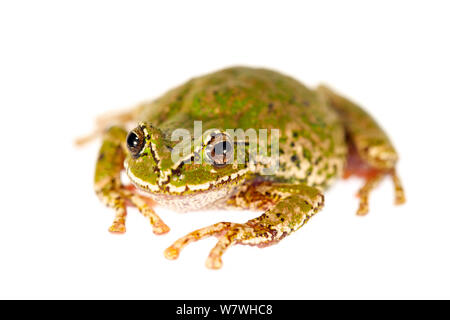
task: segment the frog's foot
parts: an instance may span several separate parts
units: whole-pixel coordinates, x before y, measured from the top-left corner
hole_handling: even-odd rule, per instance
[[[206,261],[206,266],[211,269],[219,269],[222,265],[222,256],[229,247],[237,243],[250,244],[246,243],[250,238],[254,244],[266,242],[270,241],[274,234],[268,228],[264,228],[260,226],[253,226],[248,223],[242,224],[226,222],[221,222],[216,224],[194,231],[179,239],[173,244],[165,250],[164,254],[167,259],[177,259],[182,249],[190,243],[212,236],[217,236],[219,240],[215,246],[211,251]]]
[[[153,229],[153,233],[158,235],[167,233],[171,230],[156,213],[150,205],[148,200],[136,194],[122,190],[122,192],[112,192],[106,195],[102,195],[101,198],[105,199],[106,204],[114,208],[116,214],[113,223],[108,230],[112,233],[121,234],[126,232],[126,217],[127,213],[126,208],[127,205],[132,205],[138,208],[139,212],[150,221],[150,223]]]
[[[395,192],[395,204],[398,205],[402,204],[406,201],[403,187],[399,178],[394,170],[390,170],[391,171],[387,172],[380,171],[373,175],[366,177],[366,181],[362,188],[358,192],[357,194],[360,200],[359,207],[357,211],[357,215],[362,216],[366,215],[369,211],[369,195],[386,175],[390,175],[394,184]]]
[[[100,129],[95,129],[95,130],[88,134],[86,134],[77,138],[76,138],[74,142],[75,146],[80,147],[85,145],[89,143],[102,135],[102,130]]]
[[[101,136],[107,129],[113,125],[118,124],[123,124],[133,120],[134,114],[133,109],[129,110],[119,111],[112,113],[112,112],[101,115],[97,117],[96,122],[96,126],[94,130],[90,133],[83,136],[77,138],[74,142],[76,146],[80,147],[87,144],[92,141]]]
[[[218,242],[211,251],[206,261],[206,266],[211,269],[219,269],[222,265],[222,256],[229,247],[236,244],[256,245],[260,247],[264,247],[276,243],[289,234],[295,231],[301,227],[316,213],[322,208],[324,201],[324,197],[318,189],[304,185],[298,185],[269,182],[253,186],[254,190],[245,189],[242,194],[238,192],[237,197],[248,197],[235,202],[236,204],[241,203],[243,208],[248,206],[246,204],[250,197],[256,200],[264,196],[273,199],[278,194],[279,200],[259,217],[250,220],[245,223],[238,223],[222,222],[203,228],[196,230],[181,238],[164,251],[167,259],[177,259],[181,250],[188,244],[201,239],[212,236],[218,236]]]
[[[127,206],[131,205],[137,207],[141,214],[148,218],[155,234],[162,234],[167,233],[170,229],[155,212],[152,208],[154,204],[151,199],[139,195],[134,187],[123,185],[120,179],[120,174],[123,169],[123,164],[126,154],[123,146],[123,142],[126,138],[127,133],[125,129],[121,127],[115,127],[113,126],[104,133],[104,140],[98,157],[95,175],[95,180],[94,188],[100,200],[106,205],[115,209],[115,219],[109,231],[113,233],[124,233],[126,230],[125,224],[127,211]]]
[[[100,198],[107,206],[112,207],[115,211],[115,217],[113,222],[109,229],[110,233],[121,234],[126,232],[126,226],[127,206],[131,205],[136,207],[142,215],[148,218],[153,229],[153,233],[158,235],[167,233],[171,230],[156,213],[151,206],[152,202],[151,200],[134,193],[125,188],[110,191],[103,189],[98,192]]]
[[[128,197],[129,200],[133,205],[137,207],[141,214],[147,218],[152,226],[153,230],[153,233],[159,235],[164,234],[170,231],[170,229],[164,222],[156,213],[151,206],[152,202],[151,199],[146,198],[134,193],[130,193]]]

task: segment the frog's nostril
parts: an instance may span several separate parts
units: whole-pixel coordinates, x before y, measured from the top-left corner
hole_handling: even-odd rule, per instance
[[[134,130],[130,132],[129,133],[126,140],[128,149],[133,157],[137,157],[144,145],[144,138],[142,134]]]

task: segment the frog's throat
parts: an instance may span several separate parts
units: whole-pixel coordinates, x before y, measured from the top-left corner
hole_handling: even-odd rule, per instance
[[[204,208],[213,206],[216,208],[226,206],[226,200],[236,192],[239,188],[240,182],[236,181],[229,183],[223,183],[223,184],[210,187],[206,190],[200,190],[193,192],[189,192],[189,191],[181,193],[158,193],[145,191],[144,195],[149,197],[157,203],[163,206],[179,212],[192,211],[199,210]],[[143,190],[140,186],[138,190]]]

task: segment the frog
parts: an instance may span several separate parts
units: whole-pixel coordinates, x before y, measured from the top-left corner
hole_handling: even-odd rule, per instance
[[[237,66],[195,77],[157,98],[140,104],[123,112],[104,118],[99,123],[97,132],[101,134],[102,140],[94,175],[94,189],[101,202],[115,211],[115,217],[109,231],[113,233],[125,233],[127,208],[133,206],[149,220],[153,233],[158,235],[167,233],[170,229],[156,212],[155,207],[164,206],[180,211],[206,210],[215,208],[259,211],[260,215],[243,223],[224,221],[198,229],[178,239],[164,251],[165,257],[172,260],[178,258],[182,249],[191,243],[214,235],[218,240],[206,259],[206,267],[217,270],[223,266],[222,256],[230,247],[237,244],[264,247],[275,244],[304,226],[324,205],[324,192],[339,179],[355,175],[361,177],[364,182],[357,194],[360,200],[356,215],[365,216],[369,210],[369,196],[383,178],[390,177],[394,185],[394,203],[402,205],[405,201],[405,192],[397,173],[398,154],[387,134],[371,115],[357,104],[324,85],[310,88],[290,76],[269,69]],[[248,136],[231,137],[229,130],[268,130],[271,137],[277,137],[274,150],[263,154],[252,151]],[[174,134],[181,128],[189,134],[183,141],[174,139]],[[195,136],[195,125],[201,122],[202,134]],[[241,150],[241,157],[236,157],[237,150]],[[271,159],[276,157],[276,162],[263,160]],[[130,183],[125,182],[123,171]]]

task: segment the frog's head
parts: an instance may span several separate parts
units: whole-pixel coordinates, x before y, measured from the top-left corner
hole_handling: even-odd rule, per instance
[[[134,129],[129,132],[126,142],[129,151],[129,155],[125,161],[126,172],[132,183],[139,189],[144,191],[157,202],[182,211],[197,209],[224,199],[238,185],[243,182],[248,171],[247,164],[238,164],[234,144],[226,133],[218,130],[212,131],[204,135],[199,144],[192,140],[183,140],[184,144],[179,141],[171,141],[172,132],[164,131],[154,127],[150,124],[142,122]]]

